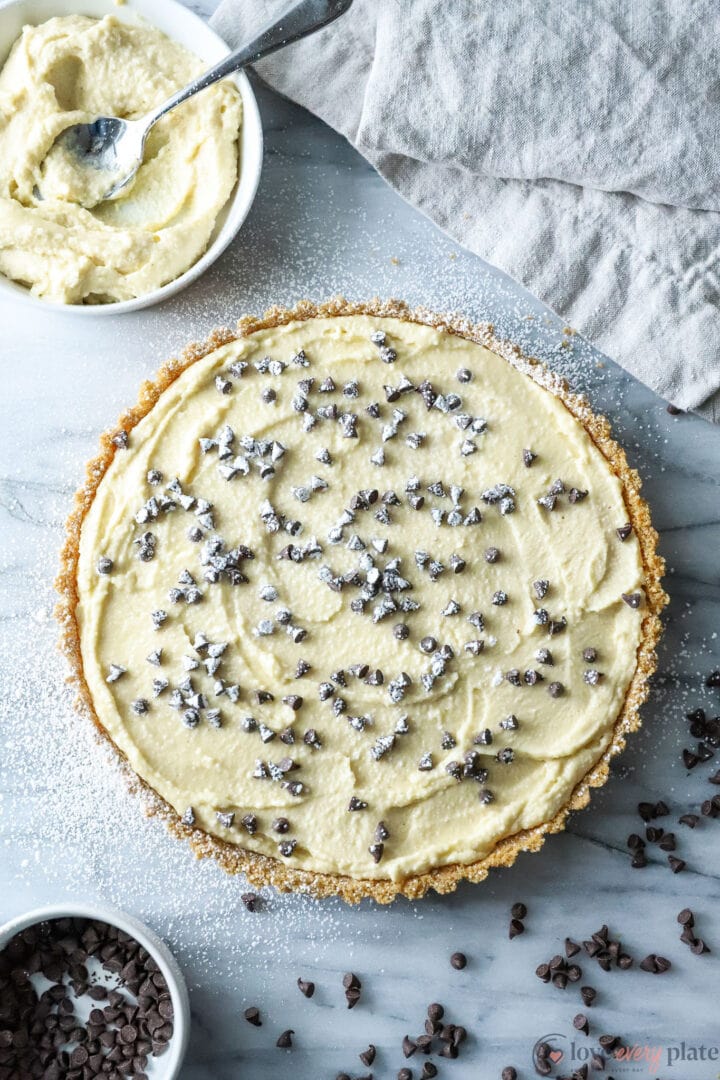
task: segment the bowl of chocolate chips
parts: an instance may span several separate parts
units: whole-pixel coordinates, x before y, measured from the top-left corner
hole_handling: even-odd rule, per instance
[[[56,905],[27,913],[0,927],[0,1080],[94,1080],[171,1080],[178,1076],[188,1042],[190,1010],[187,989],[180,968],[164,942],[133,917],[109,907],[89,905]]]

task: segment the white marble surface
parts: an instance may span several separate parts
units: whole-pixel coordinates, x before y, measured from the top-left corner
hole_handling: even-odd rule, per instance
[[[606,921],[636,958],[657,951],[673,960],[672,972],[657,978],[639,971],[604,973],[585,958],[583,982],[599,989],[590,1040],[574,1035],[583,1046],[609,1031],[654,1047],[720,1045],[717,1003],[720,945],[720,821],[703,820],[694,833],[678,825],[679,851],[689,868],[675,877],[657,846],[645,871],[630,870],[625,839],[639,824],[636,801],[664,797],[673,809],[666,827],[717,789],[708,784],[712,763],[687,774],[679,752],[688,742],[684,712],[701,703],[718,712],[720,691],[703,689],[706,673],[720,666],[716,631],[720,622],[720,431],[690,416],[670,417],[662,402],[580,341],[563,350],[560,325],[525,293],[450,242],[396,197],[341,139],[293,106],[260,90],[268,148],[260,193],[244,231],[203,281],[160,309],[94,322],[0,303],[2,390],[0,397],[0,617],[3,631],[0,658],[0,922],[32,905],[74,897],[111,899],[161,931],[176,951],[190,984],[195,1028],[183,1080],[331,1079],[342,1068],[354,1076],[367,1074],[356,1056],[371,1041],[379,1046],[373,1076],[391,1079],[402,1065],[401,1036],[421,1031],[426,1004],[435,999],[473,1033],[459,1061],[439,1063],[442,1078],[492,1080],[511,1062],[523,1079],[533,1075],[529,1052],[536,1038],[553,1031],[569,1036],[580,1005],[577,989],[560,992],[534,978],[534,967],[560,950],[565,933],[583,939]],[[514,869],[450,896],[380,908],[268,895],[265,911],[250,915],[239,900],[244,885],[210,864],[199,864],[141,812],[72,712],[55,646],[52,587],[64,516],[99,434],[136,395],[138,384],[173,350],[243,312],[308,295],[317,299],[341,291],[354,298],[379,293],[490,319],[568,375],[607,415],[643,478],[668,561],[672,607],[643,732],[632,741],[608,785],[540,855],[522,857]],[[714,953],[696,958],[678,940],[676,912],[690,904]],[[679,1080],[710,1080],[720,1073],[720,1061],[668,1065],[665,1058],[654,1075]],[[349,968],[361,975],[366,991],[358,1008],[346,1012],[340,978]],[[526,934],[508,942],[509,907],[517,899],[529,905]],[[258,1030],[242,1021],[243,1008],[259,1004],[266,1023]],[[297,1030],[295,1050],[276,1050],[275,1038],[287,1026]],[[294,987],[298,975],[317,981],[316,996],[307,1002]],[[453,972],[447,958],[457,948],[471,958],[464,973]],[[610,1076],[648,1075],[648,1065],[612,1066]]]

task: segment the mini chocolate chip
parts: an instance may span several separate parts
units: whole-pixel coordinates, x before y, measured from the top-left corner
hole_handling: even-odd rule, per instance
[[[248,1007],[244,1012],[244,1017],[247,1022],[257,1027],[262,1026],[262,1022],[259,1010],[257,1007]]]
[[[573,1026],[584,1034],[587,1035],[589,1031],[589,1022],[587,1018],[584,1014],[580,1013],[575,1016],[573,1020]]]
[[[404,1056],[407,1058],[411,1057],[417,1050],[417,1043],[410,1039],[409,1035],[404,1035],[402,1042],[402,1048]]]
[[[372,1065],[375,1059],[376,1053],[376,1049],[373,1044],[369,1044],[367,1050],[366,1050],[358,1055],[363,1064],[368,1067]]]
[[[449,959],[452,967],[457,970],[461,970],[465,968],[467,964],[467,959],[464,953],[460,952],[454,952]]]
[[[276,1042],[276,1047],[286,1049],[293,1047],[292,1038],[295,1032],[291,1029],[287,1029],[281,1033]]]
[[[374,862],[377,864],[381,861],[384,854],[384,844],[381,842],[374,842],[369,846],[368,850],[372,857]]]

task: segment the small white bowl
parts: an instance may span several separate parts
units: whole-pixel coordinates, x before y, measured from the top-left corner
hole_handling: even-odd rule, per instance
[[[66,903],[39,908],[11,920],[0,927],[0,950],[4,949],[10,940],[23,930],[42,922],[65,918],[85,918],[103,922],[123,930],[139,942],[156,961],[167,983],[173,1005],[173,1035],[164,1054],[157,1058],[153,1058],[152,1080],[177,1080],[188,1045],[190,1026],[190,1007],[187,987],[180,967],[166,944],[151,930],[132,916],[105,904]]]
[[[242,71],[231,77],[238,87],[242,98],[243,118],[240,138],[239,177],[228,202],[219,215],[207,250],[188,270],[164,286],[134,299],[114,303],[91,305],[54,303],[34,297],[29,290],[0,274],[0,296],[28,301],[37,309],[42,308],[87,317],[115,314],[141,309],[171,297],[195,280],[219,257],[240,229],[252,205],[260,179],[263,151],[263,134],[258,106],[249,80]],[[0,4],[0,69],[25,25],[36,25],[54,17],[76,14],[99,18],[111,14],[124,22],[135,23],[142,19],[152,24],[206,62],[208,67],[228,54],[231,50],[202,19],[176,0],[132,0],[119,4],[112,0],[11,0]]]

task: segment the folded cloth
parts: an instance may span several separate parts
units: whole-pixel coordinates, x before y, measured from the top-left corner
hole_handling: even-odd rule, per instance
[[[311,110],[349,139],[399,193],[462,244],[520,281],[632,374],[674,404],[720,422],[720,8],[715,0],[543,0],[356,0],[349,12],[323,31],[258,63],[257,72],[269,85]],[[232,45],[287,9],[289,0],[223,0],[212,24]]]

